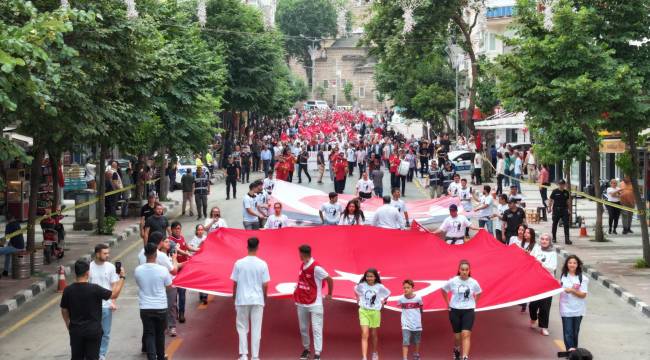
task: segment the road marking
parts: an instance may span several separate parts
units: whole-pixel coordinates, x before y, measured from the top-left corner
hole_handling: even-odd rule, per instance
[[[555,345],[559,348],[560,351],[566,351],[565,345],[564,345],[563,341],[559,339],[555,339],[554,341]]]
[[[413,182],[414,183],[416,188],[426,197],[430,196],[429,195],[421,185],[419,181],[415,178]]]
[[[170,342],[165,351],[165,355],[166,353],[168,360],[172,360],[173,358],[174,353],[179,349],[183,341],[181,338],[176,338]]]
[[[60,300],[60,295],[56,294],[56,296],[48,302],[25,317],[18,321],[13,325],[7,329],[0,333],[0,338],[4,338],[22,327],[46,310],[58,303]],[[125,249],[118,255],[114,258],[122,258],[129,252],[133,250],[137,246],[141,243],[139,237],[135,242]]]
[[[197,307],[198,310],[203,310],[207,309],[208,305],[206,304],[200,303]],[[214,295],[209,294],[207,300],[208,304],[212,302],[214,299]]]
[[[54,294],[58,296],[56,296],[43,306],[17,322],[13,325],[7,329],[0,333],[0,338],[4,338],[23,326],[46,310],[60,301],[60,297],[58,294]]]

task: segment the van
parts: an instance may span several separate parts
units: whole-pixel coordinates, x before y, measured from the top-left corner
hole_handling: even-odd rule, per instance
[[[326,101],[320,100],[309,100],[305,102],[304,106],[304,110],[308,110],[307,111],[316,109],[319,110],[325,110],[329,109],[329,107]]]

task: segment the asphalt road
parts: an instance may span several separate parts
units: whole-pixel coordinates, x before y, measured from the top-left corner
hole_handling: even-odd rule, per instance
[[[596,283],[592,283],[588,299],[588,313],[583,321],[580,344],[592,351],[597,359],[650,359],[650,321]],[[473,336],[472,359],[553,359],[563,347],[561,327],[556,298],[553,303],[549,337],[542,336],[528,327],[528,316],[519,314],[519,306],[478,314]],[[60,315],[59,305],[60,295],[52,291],[41,296],[0,320],[0,359],[69,359],[68,335]],[[197,293],[188,292],[187,323],[178,325],[179,336],[167,340],[167,352],[173,359],[233,359],[237,357],[237,336],[234,324],[234,308],[230,299],[211,297],[208,306],[199,305]],[[117,302],[119,309],[114,313],[109,359],[145,359],[140,352],[141,327],[137,302],[137,290],[132,274],[137,262],[136,255],[142,245],[140,240],[133,239],[121,243],[111,250],[112,260],[121,259],[129,272],[126,286]],[[288,300],[272,299],[265,309],[261,354],[264,359],[297,359],[301,349],[294,305]],[[328,301],[325,306],[325,341],[323,357],[333,359],[360,359],[358,322],[355,304]],[[451,329],[444,313],[426,313],[423,319],[424,323],[422,359],[450,359],[452,343]],[[384,311],[380,336],[380,358],[398,358],[400,354],[401,338],[398,312]],[[239,199],[226,201],[224,185],[214,185],[209,205],[218,204],[230,226],[241,227],[241,198],[247,190],[247,185],[239,185]],[[196,219],[184,216],[181,220],[185,235],[190,238]],[[409,199],[424,197],[422,190],[408,184]],[[333,187],[327,178],[325,185],[303,184],[329,191]],[[353,188],[352,184],[348,184],[348,192]]]

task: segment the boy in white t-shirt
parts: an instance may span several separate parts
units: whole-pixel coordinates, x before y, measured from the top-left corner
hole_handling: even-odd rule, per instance
[[[422,325],[421,317],[423,309],[423,301],[421,297],[414,293],[414,282],[409,279],[403,281],[404,295],[399,298],[398,302],[402,310],[401,317],[401,323],[403,339],[402,348],[403,360],[408,360],[409,345],[414,345],[413,359],[420,360],[419,348],[421,339]]]
[[[435,234],[444,233],[446,242],[452,245],[456,244],[460,245],[464,244],[466,233],[466,229],[471,229],[477,231],[481,229],[471,224],[473,223],[463,215],[459,215],[457,205],[453,204],[449,207],[450,216],[446,218],[438,229],[433,232]]]

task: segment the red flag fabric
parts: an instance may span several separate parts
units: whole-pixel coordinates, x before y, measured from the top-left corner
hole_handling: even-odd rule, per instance
[[[503,245],[482,229],[465,245],[448,245],[432,233],[383,229],[367,226],[328,226],[330,227],[291,228],[251,231],[236,229],[222,228],[209,235],[200,252],[187,263],[174,281],[174,286],[224,296],[231,296],[233,284],[230,277],[235,260],[246,256],[246,240],[253,235],[260,239],[260,247],[257,255],[268,263],[271,277],[268,292],[269,296],[291,298],[298,276],[299,259],[298,246],[309,243],[314,257],[329,273],[334,280],[334,298],[341,301],[355,302],[355,297],[353,289],[366,269],[373,267],[379,270],[383,284],[393,292],[386,308],[398,311],[397,300],[402,293],[402,280],[411,278],[415,283],[415,289],[423,298],[425,311],[439,311],[447,309],[440,295],[440,288],[451,278],[456,275],[459,261],[466,258],[471,264],[471,273],[483,289],[478,305],[480,310],[496,309],[547,297],[562,292],[559,283],[535,259],[518,247]]]

